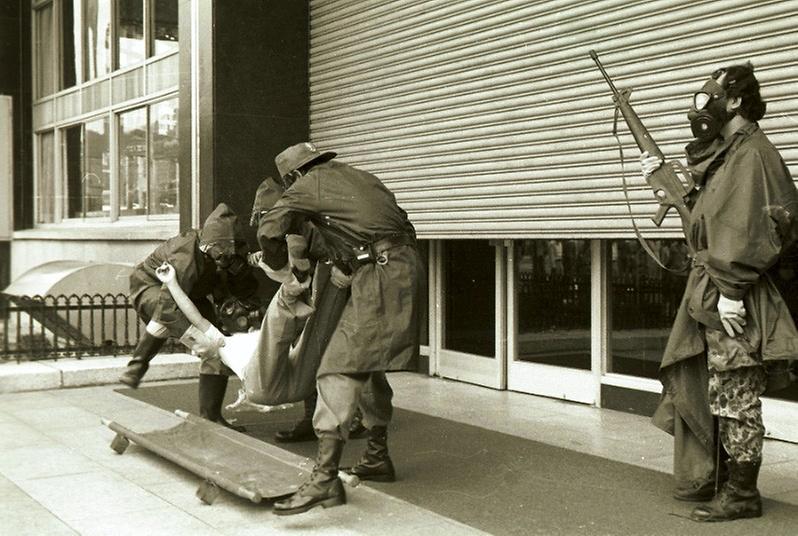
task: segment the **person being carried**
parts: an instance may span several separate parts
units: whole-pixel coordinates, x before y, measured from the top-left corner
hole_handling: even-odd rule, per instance
[[[697,251],[659,370],[664,392],[653,423],[674,435],[674,474],[682,480],[674,495],[678,500],[711,501],[694,509],[690,517],[696,521],[721,521],[762,516],[762,505],[757,483],[762,457],[764,430],[760,398],[766,390],[783,388],[790,375],[786,361],[798,357],[798,330],[772,276],[795,243],[798,193],[784,161],[757,123],[766,112],[752,64],[730,66],[716,71],[695,96],[688,116],[696,139],[686,146],[687,162],[697,188],[692,194],[688,237]],[[643,153],[640,162],[645,177],[657,169],[662,162]],[[725,471],[718,470],[722,458],[726,458]]]
[[[332,303],[336,303],[338,291],[334,285],[328,286],[331,266],[323,238],[311,222],[305,222],[301,228],[301,235],[294,235],[295,240],[300,236],[304,238],[305,249],[291,248],[289,239],[289,260],[302,263],[314,276],[313,299],[316,309],[321,309],[307,319],[307,332],[319,331],[311,340],[313,344],[320,343],[316,351],[321,351],[328,341],[331,333],[340,316],[340,310],[336,307],[331,308]],[[303,417],[290,428],[277,431],[274,437],[277,442],[283,443],[308,441],[316,439],[312,421],[316,406],[317,397],[314,378],[314,388],[303,402]],[[259,186],[256,192],[249,225],[257,227],[261,215],[266,213],[281,196],[285,189],[285,185],[267,176]],[[368,433],[362,423],[362,414],[359,407],[350,425],[349,438],[363,438]],[[265,265],[261,264],[268,276],[270,269]],[[261,252],[257,253],[259,261]],[[299,261],[300,257],[307,261]]]

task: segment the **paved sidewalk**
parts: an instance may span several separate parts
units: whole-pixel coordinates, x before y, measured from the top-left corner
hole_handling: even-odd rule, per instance
[[[177,535],[320,534],[362,535],[437,534],[453,535],[483,534],[475,529],[380,492],[365,485],[349,492],[349,505],[325,510],[317,508],[306,514],[283,518],[272,515],[270,506],[258,506],[223,492],[213,505],[204,505],[194,495],[200,478],[132,444],[122,457],[108,447],[115,434],[100,423],[100,417],[110,418],[139,431],[166,427],[180,422],[174,415],[115,392],[117,385],[98,386],[0,394],[0,535],[41,535],[82,534],[88,535],[161,534]],[[522,394],[488,389],[411,373],[391,374],[396,406],[664,472],[671,472],[671,442],[668,436],[652,427],[645,417]],[[760,486],[763,496],[798,505],[798,445],[767,440]],[[285,462],[307,470],[312,462],[285,451]]]
[[[115,392],[116,385],[105,386],[18,393],[0,395],[0,514],[0,534],[50,536],[73,534],[108,536],[127,535],[238,535],[289,534],[384,535],[423,534],[475,535],[481,532],[362,485],[348,493],[348,506],[325,510],[318,508],[299,516],[279,517],[272,514],[270,506],[255,505],[225,492],[211,505],[202,504],[195,496],[200,478],[132,444],[123,456],[117,454],[108,447],[115,434],[99,422],[101,417],[109,418],[138,431],[169,427],[180,422],[179,417]],[[307,470],[312,462],[285,451],[285,462]]]

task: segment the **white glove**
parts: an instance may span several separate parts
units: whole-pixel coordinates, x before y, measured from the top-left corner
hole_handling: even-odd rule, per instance
[[[312,280],[310,276],[306,277],[305,281],[299,282],[293,273],[291,273],[291,278],[282,283],[283,292],[290,297],[296,297],[302,294],[305,290],[309,288]]]
[[[644,151],[639,158],[644,179],[647,178],[655,171],[660,167],[662,163],[661,159],[657,157],[649,156],[649,152]]]
[[[250,266],[255,267],[259,267],[262,262],[262,258],[263,254],[261,250],[256,251],[247,255],[247,261]]]
[[[745,315],[746,317],[746,311],[742,300],[732,300],[720,295],[718,302],[717,309],[719,313],[721,322],[726,333],[731,337],[735,337],[735,334],[743,334],[743,328],[746,324]]]
[[[218,328],[211,323],[208,328],[205,332],[205,336],[209,338],[213,343],[219,347],[225,346],[225,337]]]
[[[193,354],[203,357],[206,356],[213,356],[217,354],[220,347],[225,345],[224,336],[212,324],[204,333],[192,325],[183,334],[180,339],[180,342],[190,349]]]
[[[353,275],[347,275],[337,267],[334,265],[331,271],[330,280],[336,287],[341,289],[345,289],[351,286],[353,278]]]

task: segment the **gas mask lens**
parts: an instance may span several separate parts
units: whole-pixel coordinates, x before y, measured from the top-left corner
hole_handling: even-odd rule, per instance
[[[698,92],[694,94],[693,101],[693,105],[696,110],[703,110],[707,105],[710,101],[712,97],[709,93],[705,92]]]

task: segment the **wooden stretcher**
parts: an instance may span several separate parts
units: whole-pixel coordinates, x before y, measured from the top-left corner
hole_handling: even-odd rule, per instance
[[[125,452],[131,441],[143,448],[186,469],[200,477],[202,481],[196,493],[197,497],[206,504],[212,504],[220,493],[220,488],[255,503],[272,502],[288,496],[297,490],[299,482],[304,481],[302,471],[281,459],[286,454],[282,449],[178,409],[175,413],[184,420],[174,427],[142,433],[137,433],[116,422],[103,419],[103,424],[117,433],[109,446],[120,455]],[[360,483],[356,476],[340,472],[339,476],[347,484],[354,487]]]

